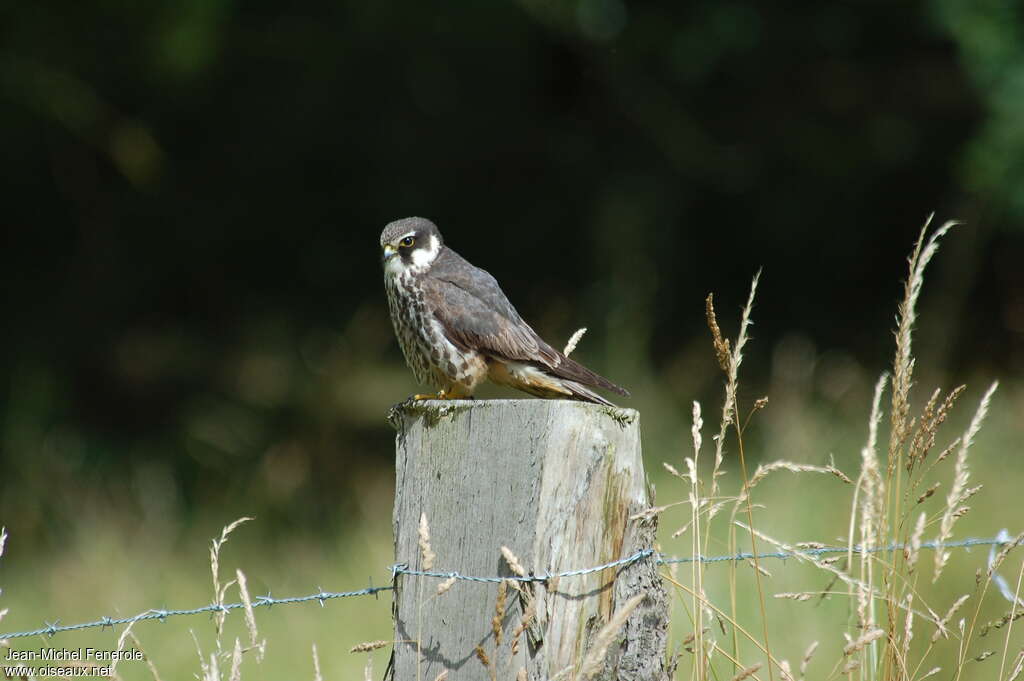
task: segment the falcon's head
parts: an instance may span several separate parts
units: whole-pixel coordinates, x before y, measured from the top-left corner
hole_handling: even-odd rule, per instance
[[[442,238],[436,226],[425,218],[411,217],[389,223],[384,229],[380,239],[384,268],[387,274],[394,276],[406,271],[418,272],[429,268],[438,255],[443,244]]]

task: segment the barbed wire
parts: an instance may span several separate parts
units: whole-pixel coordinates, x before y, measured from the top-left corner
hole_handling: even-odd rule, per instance
[[[869,554],[900,551],[909,547],[904,543],[893,543],[886,546],[861,548],[858,544],[852,547],[828,546],[798,547],[791,551],[781,551],[761,553],[740,553],[733,555],[707,557],[703,556],[675,558],[659,558],[659,564],[685,563],[699,562],[708,564],[741,560],[773,558],[783,559],[843,553]],[[1010,540],[998,537],[984,539],[972,538],[948,542],[927,541],[920,544],[920,549],[955,548],[968,548],[976,546],[989,546],[1010,544]]]
[[[624,558],[595,566],[552,573],[518,576],[472,576],[454,572],[413,570],[405,562],[390,566],[393,581],[400,575],[444,579],[481,583],[498,583],[509,580],[525,583],[539,582],[585,575],[613,568],[625,567],[652,556],[656,565],[691,563],[711,564],[759,559],[784,559],[842,553],[867,554],[891,552],[907,549],[907,544],[893,543],[883,546],[874,547],[848,546],[816,546],[785,551],[708,556],[668,557],[651,549],[644,549]],[[52,637],[58,633],[131,624],[142,621],[157,620],[162,622],[171,617],[205,614],[225,613],[246,607],[243,602],[215,603],[190,609],[151,609],[130,617],[115,618],[104,616],[94,621],[68,625],[46,622],[43,627],[32,630],[0,633],[0,641],[43,635]],[[327,600],[379,594],[384,591],[393,591],[395,586],[371,586],[363,589],[343,592],[326,592],[320,589],[315,593],[297,597],[275,598],[269,594],[257,597],[250,602],[253,608],[295,604],[316,601],[323,607]],[[977,546],[1004,546],[1011,543],[1004,532],[998,538],[975,538],[946,542],[921,542],[920,549],[970,548]]]
[[[653,549],[644,549],[627,557],[597,566],[554,573],[546,573],[537,575],[484,577],[463,575],[457,572],[424,571],[409,569],[407,564],[397,564],[392,566],[392,574],[397,575],[405,575],[457,580],[481,583],[498,583],[508,580],[526,583],[535,582],[543,582],[557,578],[579,576],[589,574],[611,568],[626,566],[636,562],[646,557],[654,555],[658,556],[658,564],[661,564],[661,554],[656,554]]]
[[[162,622],[171,617],[223,612],[224,613],[245,607],[245,603],[215,603],[190,609],[151,609],[130,617],[113,618],[104,616],[95,621],[69,625],[60,625],[58,619],[55,623],[43,622],[46,626],[33,630],[0,634],[0,640],[20,638],[41,635],[53,636],[57,633],[94,628],[104,628],[150,620],[158,620]],[[299,597],[274,598],[268,594],[253,599],[251,603],[252,608],[319,601],[322,607],[326,600],[376,594],[382,591],[391,591],[393,586],[377,587],[371,586],[360,590],[344,592],[327,592],[320,590],[316,593]]]

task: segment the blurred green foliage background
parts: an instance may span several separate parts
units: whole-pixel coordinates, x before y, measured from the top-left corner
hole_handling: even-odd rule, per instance
[[[240,514],[258,517],[236,540],[259,589],[355,589],[391,562],[389,529],[393,434],[383,418],[389,406],[417,390],[392,337],[379,271],[378,234],[386,221],[414,214],[433,218],[456,250],[495,275],[525,318],[556,346],[587,325],[578,358],[634,391],[651,467],[683,446],[692,399],[714,403],[722,384],[704,327],[703,298],[715,290],[722,323],[733,323],[755,270],[764,267],[745,377],[747,394],[773,400],[750,451],[812,461],[857,455],[872,383],[890,359],[892,322],[909,248],[928,212],[967,221],[947,241],[926,286],[918,346],[923,387],[1000,376],[1005,382],[1001,439],[1019,459],[1024,323],[1024,15],[1015,3],[980,1],[766,3],[743,1],[522,0],[518,3],[239,2],[234,0],[64,3],[45,1],[0,5],[0,146],[3,150],[3,297],[0,519],[12,535],[0,571],[5,599],[19,599],[1,628],[36,626],[43,616],[73,619],[150,607],[155,593],[175,607],[205,591],[204,542]],[[373,614],[387,639],[388,607],[380,602]]]

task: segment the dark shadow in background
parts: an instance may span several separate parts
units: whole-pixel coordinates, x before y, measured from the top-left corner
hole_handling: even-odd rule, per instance
[[[382,291],[377,239],[383,223],[412,214],[433,218],[456,250],[495,275],[526,318],[556,344],[581,324],[591,327],[580,356],[613,379],[684,406],[720,386],[703,323],[703,297],[714,289],[723,325],[736,318],[754,270],[765,267],[747,376],[750,385],[766,386],[773,364],[793,343],[823,357],[836,348],[871,373],[888,362],[895,305],[909,247],[929,211],[971,223],[948,241],[925,298],[923,361],[947,371],[1020,371],[1024,283],[1020,265],[1021,141],[1002,128],[1012,50],[984,55],[970,27],[1009,41],[1000,15],[962,23],[953,2],[869,3],[651,2],[628,6],[616,0],[476,5],[444,10],[425,3],[305,3],[302,12],[282,10],[278,3],[193,0],[183,3],[15,3],[0,12],[0,145],[4,150],[4,397],[0,518],[27,534],[59,538],[79,508],[130,488],[128,502],[187,515],[211,500],[257,500],[271,524],[322,523],[324,509],[347,505],[347,489],[390,463],[391,441],[384,411],[415,388],[392,339]]]

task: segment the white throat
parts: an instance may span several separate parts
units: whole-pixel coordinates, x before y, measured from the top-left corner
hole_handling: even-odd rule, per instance
[[[412,254],[412,268],[418,271],[424,269],[434,262],[439,253],[440,247],[440,242],[436,235],[431,235],[430,242],[428,247],[414,250]]]

